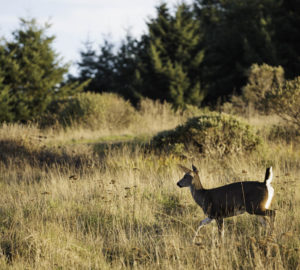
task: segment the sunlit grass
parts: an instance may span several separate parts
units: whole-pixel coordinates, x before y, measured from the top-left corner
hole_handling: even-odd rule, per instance
[[[300,198],[299,194],[300,174],[299,158],[300,152],[299,145],[293,144],[266,142],[264,152],[216,159],[210,156],[185,159],[172,155],[157,155],[137,144],[134,148],[127,144],[116,147],[109,147],[99,152],[94,143],[115,142],[131,140],[131,136],[119,136],[112,134],[107,137],[95,136],[95,142],[90,135],[79,137],[72,143],[61,144],[68,141],[68,133],[61,132],[57,138],[54,130],[50,135],[33,127],[13,125],[0,128],[1,141],[9,141],[19,147],[5,145],[6,153],[1,153],[0,200],[0,223],[1,241],[0,269],[130,269],[135,267],[139,269],[298,269],[300,261]],[[225,220],[225,235],[223,240],[218,237],[217,227],[214,222],[202,229],[197,240],[198,246],[191,244],[194,232],[204,215],[201,209],[194,202],[188,189],[178,189],[176,183],[182,175],[176,165],[180,162],[187,166],[191,166],[192,162],[199,168],[201,181],[205,187],[209,188],[236,181],[251,180],[263,181],[266,166],[272,165],[274,169],[274,180],[275,196],[271,207],[277,210],[276,222],[274,232],[270,234],[269,229],[262,227],[256,216],[246,214]],[[31,155],[45,158],[37,163]],[[18,154],[13,151],[22,149],[22,158],[18,158]]]

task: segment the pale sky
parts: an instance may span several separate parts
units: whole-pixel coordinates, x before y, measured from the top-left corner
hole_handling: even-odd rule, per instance
[[[50,22],[52,25],[48,34],[54,34],[56,37],[54,44],[54,48],[63,58],[65,62],[70,62],[74,63],[80,59],[79,51],[84,48],[83,43],[88,40],[94,42],[97,48],[105,36],[109,36],[112,41],[117,42],[124,38],[128,29],[133,36],[138,37],[146,30],[146,20],[156,15],[155,7],[161,3],[161,0],[0,0],[0,37],[4,37],[9,38],[12,32],[19,27],[19,18],[35,18],[40,23]],[[181,1],[175,0],[165,0],[169,7],[172,8]],[[186,1],[188,4],[192,1]],[[72,70],[75,71],[73,65]]]

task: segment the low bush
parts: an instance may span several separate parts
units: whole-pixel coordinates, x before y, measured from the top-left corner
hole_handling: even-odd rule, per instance
[[[255,112],[258,112],[266,114],[270,112],[272,104],[271,105],[268,99],[269,94],[277,88],[281,86],[285,82],[284,75],[284,69],[280,66],[276,67],[270,66],[266,64],[259,65],[254,63],[250,68],[248,72],[248,80],[247,84],[243,87],[241,96],[234,95],[232,96],[230,102],[225,102],[222,106],[222,111],[226,113],[234,114],[245,115],[249,116]]]
[[[259,65],[255,64],[250,67],[248,77],[248,81],[247,85],[243,89],[243,98],[247,105],[252,104],[255,109],[261,112],[269,112],[269,103],[267,99],[268,94],[273,91],[273,89],[278,87],[283,84],[285,80],[284,77],[284,71],[281,66],[277,67],[270,66],[266,64]]]
[[[72,126],[76,125],[85,127],[93,130],[98,129],[105,129],[109,130],[114,129],[120,130],[126,128],[135,121],[137,113],[130,103],[117,95],[108,93],[99,94],[86,92],[88,93],[80,93],[72,97],[55,101],[48,106],[47,115],[40,122],[43,127],[58,124],[64,126]]]
[[[283,119],[289,123],[295,125],[299,128],[300,126],[300,105],[299,107],[300,101],[300,76],[291,80],[287,80],[282,84],[275,88],[268,94],[267,98],[270,105],[269,105],[273,112],[274,112],[278,115]]]
[[[234,117],[226,114],[212,113],[207,114],[189,119],[184,125],[181,125],[172,130],[161,132],[152,139],[152,146],[157,149],[163,149],[167,151],[171,151],[180,154],[187,150],[190,151],[195,151],[205,155],[210,154],[222,156],[229,154],[255,150],[261,143],[260,137],[255,134],[250,126]]]

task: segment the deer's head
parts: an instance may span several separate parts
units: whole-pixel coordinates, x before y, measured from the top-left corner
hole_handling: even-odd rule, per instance
[[[192,166],[192,170],[189,169],[181,165],[177,165],[184,171],[185,174],[182,179],[179,180],[177,184],[180,188],[185,187],[189,187],[194,186],[196,190],[197,189],[203,189],[203,187],[200,181],[200,179],[198,174],[198,170],[193,164]]]

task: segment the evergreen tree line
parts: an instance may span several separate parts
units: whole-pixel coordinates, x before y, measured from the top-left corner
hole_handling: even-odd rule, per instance
[[[93,50],[89,43],[81,53],[81,60],[78,64],[79,70],[79,76],[75,78],[83,82],[92,79],[86,89],[96,92],[116,92],[135,103],[142,97],[164,100],[172,103],[176,107],[184,107],[187,103],[199,106],[205,103],[212,105],[219,101],[225,101],[233,94],[239,95],[247,80],[247,72],[253,63],[284,67],[286,78],[292,78],[300,74],[300,6],[297,0],[195,0],[192,6],[182,3],[171,11],[165,3],[158,6],[156,16],[147,22],[147,32],[138,39],[132,37],[128,35],[117,50],[108,39],[100,46],[99,50]]]
[[[283,67],[286,79],[291,79],[300,74],[300,8],[296,0],[195,0],[192,6],[183,2],[171,10],[166,4],[159,5],[155,16],[147,21],[147,32],[139,38],[135,38],[128,34],[117,49],[111,41],[107,40],[95,51],[90,43],[82,50],[78,76],[67,76],[69,68],[52,48],[54,37],[46,34],[50,25],[40,26],[33,20],[21,20],[20,28],[14,31],[12,40],[0,39],[0,122],[31,121],[43,116],[49,106],[59,99],[68,97],[82,90],[97,92],[114,92],[128,99],[135,105],[143,97],[169,101],[175,108],[184,107],[188,104],[199,106],[206,104],[214,105],[218,100],[225,101],[233,94],[239,95],[246,83],[250,66],[255,63]]]
[[[66,64],[62,63],[62,60],[57,53],[53,50],[52,45],[55,37],[47,35],[47,31],[51,25],[47,24],[41,26],[33,19],[28,20],[20,19],[20,28],[12,33],[13,38],[11,40],[3,39],[0,40],[0,122],[28,122],[42,117],[50,104],[55,100],[72,95],[77,92],[82,91],[86,83],[70,82],[66,82],[65,78],[70,67]]]

